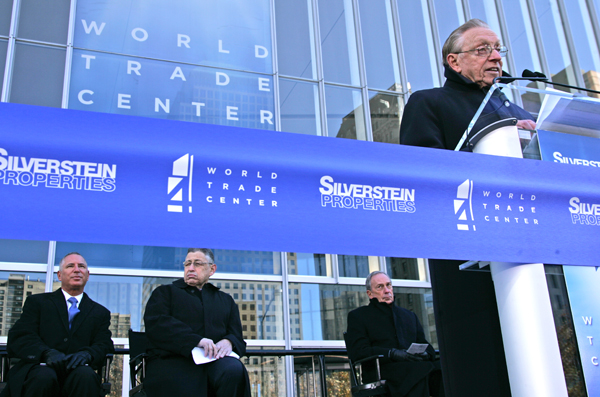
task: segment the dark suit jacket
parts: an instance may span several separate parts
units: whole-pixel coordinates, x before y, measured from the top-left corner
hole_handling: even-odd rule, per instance
[[[388,356],[390,349],[408,349],[412,343],[428,343],[425,337],[423,329],[416,315],[410,311],[392,304],[382,303],[375,298],[370,300],[369,305],[357,308],[348,314],[347,347],[349,357],[354,361],[374,355],[381,355]],[[418,382],[425,378],[434,367],[430,361],[414,362],[393,362],[386,358],[381,360],[381,372],[382,378],[387,380],[393,395],[404,395]],[[365,377],[370,382],[373,375],[374,368],[367,367]],[[430,344],[426,350],[432,361],[435,357],[435,351]]]
[[[49,349],[55,349],[66,354],[71,354],[80,351],[88,351],[91,355],[93,360],[91,366],[96,369],[102,367],[106,354],[114,352],[114,348],[109,328],[110,324],[110,313],[106,308],[90,299],[85,292],[79,305],[80,313],[74,318],[71,330],[68,325],[68,311],[63,292],[59,289],[54,292],[32,295],[25,302],[21,316],[9,332],[7,349],[10,357],[22,359],[9,371],[9,386],[12,397],[20,396],[23,383],[30,368],[34,365],[40,363],[42,354]]]
[[[148,394],[163,395],[174,389],[172,384],[182,371],[189,371],[185,377],[185,385],[178,384],[177,387],[184,388],[189,395],[204,396],[207,392],[207,378],[202,365],[186,367],[184,363],[192,363],[191,351],[204,338],[212,339],[215,343],[222,339],[227,339],[233,344],[233,349],[240,357],[246,354],[246,345],[242,333],[242,329],[238,307],[232,297],[211,284],[205,284],[202,290],[202,303],[195,293],[196,288],[187,285],[182,278],[170,284],[158,287],[152,294],[146,306],[144,317],[146,333],[149,342],[148,347],[149,358],[147,375]],[[246,378],[246,395],[250,396],[248,373],[244,370]]]

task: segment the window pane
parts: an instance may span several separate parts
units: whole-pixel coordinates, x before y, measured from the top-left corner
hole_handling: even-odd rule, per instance
[[[85,110],[223,125],[274,130],[274,97],[272,89],[272,76],[262,75],[182,64],[85,51],[74,50],[69,103],[69,109]]]
[[[251,393],[254,396],[286,396],[286,391],[285,362],[285,357],[277,357],[269,356],[265,357],[253,356],[244,356],[241,359],[247,369],[250,381]],[[270,349],[262,349],[267,351]]]
[[[440,45],[442,45],[452,32],[461,25],[466,22],[465,17],[464,9],[462,4],[462,0],[435,0],[435,8],[439,39]]]
[[[331,86],[326,86],[325,90],[326,98],[328,136],[335,137],[353,139],[366,140],[366,135],[364,115],[360,90]]]
[[[19,21],[17,37],[54,43],[66,44],[67,38],[70,6],[71,0],[55,0],[51,1],[43,0],[20,1]]]
[[[4,74],[6,61],[6,54],[8,43],[6,40],[0,40],[0,93],[3,87]]]
[[[322,57],[324,76],[325,81],[356,85],[360,85],[358,69],[358,64],[357,51],[352,2],[351,0],[320,0],[318,6],[319,11],[320,33],[322,52]]]
[[[386,257],[386,271],[389,276],[393,279],[397,279],[418,280],[424,279],[424,274],[422,279],[419,269],[418,259],[413,258],[406,258]]]
[[[369,99],[371,118],[371,123],[373,134],[373,140],[378,142],[399,144],[399,132],[401,116],[403,111],[404,105],[399,96],[369,91],[370,101]]]
[[[579,63],[582,70],[586,88],[596,89],[600,88],[599,84],[600,76],[600,55],[592,26],[591,19],[587,6],[584,1],[566,1],[565,6],[567,10],[569,21]],[[600,97],[599,94],[587,94],[593,96]]]
[[[13,0],[2,0],[0,3],[0,36],[7,36],[8,38],[10,28],[10,24],[12,12],[13,4]]]
[[[46,273],[36,273],[18,272],[14,271],[12,272],[0,272],[0,336],[7,336],[10,329],[20,317],[22,312],[22,307],[27,297],[31,295],[45,292]]]
[[[379,264],[379,258],[374,256],[365,256],[343,255],[338,255],[338,261],[339,275],[342,277],[357,277],[366,278],[371,272],[381,270]]]
[[[275,10],[277,33],[277,56],[279,74],[314,79],[317,79],[314,43],[314,27],[312,21],[312,2],[309,0],[275,0]]]
[[[61,107],[64,76],[66,50],[64,49],[17,43],[15,50],[15,54],[11,92],[9,102],[33,105],[55,107]]]
[[[391,5],[389,0],[360,0],[359,4],[361,27],[367,79],[368,86],[372,88],[386,89],[396,91],[401,91],[398,61],[398,56],[391,11]]]
[[[298,290],[301,297],[300,307],[290,304],[291,334],[293,340],[343,340],[343,334],[347,329],[347,314],[352,310],[361,306],[368,305],[369,300],[364,286],[300,284],[291,283],[289,288]],[[412,311],[417,315],[424,329],[426,338],[434,347],[438,349],[433,312],[433,303],[430,289],[414,288],[394,288],[394,296],[395,304]]]
[[[292,80],[279,79],[281,130],[287,132],[292,132],[313,135],[321,135],[318,87],[316,83],[310,83]]]
[[[147,0],[140,2],[97,0],[97,1],[78,1],[74,37],[75,47],[172,61],[198,65],[205,65],[266,73],[272,73],[270,17],[270,0],[243,1],[235,0],[204,1],[190,0],[178,0],[175,6],[172,2],[161,0]]]
[[[187,254],[187,248],[142,246],[109,244],[77,243],[57,242],[55,265],[58,265],[61,259],[68,253],[75,251],[83,255],[90,267],[134,269],[145,269],[179,271],[183,274],[183,263]],[[281,274],[281,267],[278,253],[262,251],[247,251],[221,250],[215,249],[214,253],[217,266],[217,275],[224,273],[269,274]]]
[[[5,262],[31,263],[40,264],[46,264],[48,260],[49,243],[46,241],[36,241],[18,240],[0,239],[0,261]]]
[[[509,56],[512,58],[516,66],[516,75],[521,75],[523,70],[528,69],[534,71],[542,71],[540,59],[536,44],[528,6],[525,0],[503,0],[504,8],[510,41],[507,45],[509,49]],[[541,104],[540,97],[538,94],[524,92],[520,92],[523,101],[523,105],[525,109],[531,112],[538,113]],[[533,87],[537,87],[537,83],[515,82],[517,84],[521,84]]]
[[[332,274],[331,269],[331,260],[329,255],[321,254],[297,253],[288,253],[288,274],[314,276],[327,276],[331,277]]]
[[[469,4],[471,12],[471,17],[480,19],[486,22],[490,27],[490,29],[496,33],[502,42],[505,42],[501,36],[501,32],[497,9],[495,5],[495,0],[470,0]],[[504,69],[506,70],[506,65],[504,65]]]
[[[551,75],[551,80],[556,82],[573,85],[577,85],[571,60],[571,55],[568,49],[562,22],[556,0],[535,0],[535,6],[547,60]],[[554,87],[557,89],[563,89],[559,87]]]
[[[408,85],[407,89],[412,92],[423,89],[440,86],[438,66],[442,62],[436,58],[428,9],[427,0],[402,1],[397,0],[397,4],[400,22],[401,32],[403,39],[402,43],[404,52],[404,58],[408,80]]]

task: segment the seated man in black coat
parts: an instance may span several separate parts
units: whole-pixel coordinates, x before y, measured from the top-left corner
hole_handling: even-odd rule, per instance
[[[247,371],[240,360],[229,355],[233,351],[240,357],[245,354],[246,344],[242,335],[242,328],[238,308],[232,297],[207,282],[216,270],[213,253],[210,249],[198,248],[189,248],[184,264],[184,278],[176,280],[171,284],[158,287],[152,294],[147,304],[144,317],[147,338],[149,342],[148,351],[149,356],[145,381],[145,389],[149,397],[177,396],[177,397],[214,395],[220,397],[251,397]],[[206,356],[217,360],[196,366],[192,356],[192,350],[197,347],[203,348]]]
[[[22,397],[66,396],[77,397],[99,397],[101,386],[100,376],[93,370],[103,367],[106,354],[114,351],[110,329],[110,313],[106,308],[90,299],[83,291],[89,277],[89,271],[85,260],[79,253],[69,253],[61,260],[58,275],[62,287],[54,292],[32,295],[27,298],[21,316],[9,332],[7,349],[10,357],[21,358],[19,362],[10,369],[8,385],[2,396]]]
[[[414,355],[406,352],[412,343],[429,344],[425,338],[423,329],[417,317],[413,312],[395,305],[391,280],[386,274],[380,271],[374,271],[366,279],[367,294],[370,299],[369,305],[355,309],[348,314],[347,345],[349,357],[354,361],[374,355],[385,355],[381,361],[381,377],[386,380],[392,395],[396,397],[429,397],[428,375],[434,368],[435,351],[430,344],[424,353]],[[364,369],[363,376],[368,383],[375,380],[375,365]]]

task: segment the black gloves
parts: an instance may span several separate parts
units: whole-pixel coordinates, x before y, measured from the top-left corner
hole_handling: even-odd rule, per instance
[[[422,357],[418,355],[414,355],[409,353],[405,350],[402,350],[393,348],[391,348],[388,354],[389,358],[393,361],[423,361]]]
[[[41,361],[46,363],[46,365],[52,368],[57,372],[61,372],[66,370],[69,371],[75,368],[92,362],[92,357],[90,353],[86,351],[82,351],[72,354],[66,355],[63,353],[54,349],[49,349],[42,354]]]
[[[90,364],[92,360],[92,357],[89,352],[85,351],[81,351],[76,353],[66,356],[68,363],[66,367],[67,370],[71,370],[75,368],[86,364]]]
[[[43,353],[41,357],[41,361],[46,363],[49,366],[54,369],[58,369],[60,367],[64,366],[64,362],[67,358],[65,354],[61,352],[54,349],[49,349]]]

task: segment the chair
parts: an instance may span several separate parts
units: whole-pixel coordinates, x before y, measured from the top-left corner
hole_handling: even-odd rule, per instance
[[[386,383],[386,380],[381,380],[379,359],[385,357],[382,355],[374,355],[360,360],[354,361],[348,358],[350,366],[351,382],[351,393],[353,397],[363,397],[372,396],[389,395],[389,389]],[[377,370],[377,379],[375,382],[367,383],[363,383],[362,374],[362,365],[369,362],[373,362],[374,360]],[[345,331],[343,334],[347,350],[348,346],[347,333]]]
[[[129,392],[129,397],[142,397],[146,395],[143,384],[146,373],[146,362],[147,358],[146,349],[148,342],[147,338],[144,332],[137,332],[130,329],[128,333],[129,340],[130,362],[129,360],[130,370],[131,389]]]
[[[113,354],[107,354],[105,358],[105,362],[103,366],[97,370],[98,375],[101,377],[102,381],[100,392],[100,397],[109,395],[111,390],[110,375],[110,368],[113,358]],[[11,366],[11,360],[13,365],[15,360],[19,359],[11,359],[9,356],[5,345],[0,347],[0,393],[7,386],[7,378],[8,372]]]

